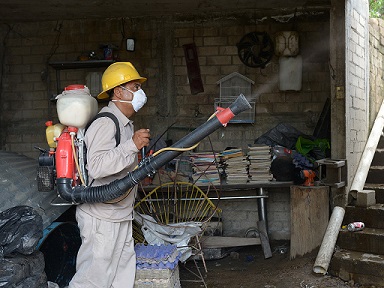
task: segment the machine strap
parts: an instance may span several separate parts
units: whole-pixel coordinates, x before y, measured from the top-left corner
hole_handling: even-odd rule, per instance
[[[116,128],[115,141],[116,139],[116,148],[120,143],[120,128],[119,123],[117,118],[113,113],[109,112],[103,112],[99,113],[89,122],[85,128],[84,134],[92,123],[97,119],[103,117],[107,117],[111,119],[112,119],[115,124]],[[92,186],[94,179],[93,180],[89,185],[90,186]],[[84,156],[84,159],[86,159],[86,156]],[[86,147],[84,150],[86,151]]]
[[[116,126],[116,132],[115,136],[116,144],[117,147],[120,143],[120,132],[119,123],[117,117],[113,114],[109,112],[103,112],[99,113],[89,122],[85,128],[85,132],[93,122],[94,121],[99,118],[104,117],[108,117],[113,120]]]

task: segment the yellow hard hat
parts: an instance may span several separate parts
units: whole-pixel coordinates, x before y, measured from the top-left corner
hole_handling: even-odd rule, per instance
[[[103,90],[97,97],[97,99],[102,100],[109,98],[108,91],[120,85],[137,79],[141,83],[145,82],[148,78],[141,77],[133,65],[129,62],[117,62],[110,65],[104,72],[102,76],[102,86]]]

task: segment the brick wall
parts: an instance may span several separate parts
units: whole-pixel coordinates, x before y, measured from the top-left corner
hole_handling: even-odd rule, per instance
[[[255,124],[234,124],[211,135],[210,139],[215,150],[220,150],[228,146],[245,146],[263,133],[281,122],[289,123],[305,133],[312,133],[326,98],[330,96],[329,47],[330,28],[328,12],[300,15],[295,19],[289,16],[266,17],[254,14],[201,16],[193,19],[170,17],[144,19],[146,18],[91,20],[21,23],[11,26],[0,24],[0,35],[4,45],[0,46],[1,75],[0,137],[2,149],[18,152],[37,159],[38,153],[33,146],[46,147],[44,122],[48,120],[57,121],[55,102],[48,100],[69,84],[84,83],[88,72],[102,72],[104,68],[64,70],[60,72],[59,90],[56,86],[56,71],[47,64],[51,61],[75,61],[80,55],[95,51],[100,57],[103,51],[99,48],[101,44],[112,43],[122,48],[116,53],[121,61],[132,61],[141,74],[149,78],[144,88],[149,97],[148,103],[135,119],[136,127],[149,127],[154,135],[162,133],[170,124],[175,123],[165,134],[165,138],[175,141],[205,121],[213,111],[213,99],[219,96],[217,81],[232,72],[238,72],[254,81],[252,93],[256,100]],[[347,1],[346,19],[351,28],[347,33],[347,80],[335,85],[345,87],[345,105],[339,105],[344,99],[333,101],[334,133],[342,135],[342,145],[334,143],[333,147],[341,147],[336,154],[348,159],[349,184],[359,159],[369,130],[367,120],[372,124],[383,97],[382,70],[383,25],[381,20],[370,19],[370,57],[371,68],[369,110],[367,104],[368,77],[363,55],[367,55],[367,1]],[[298,92],[281,92],[278,88],[278,57],[274,56],[265,69],[249,68],[242,64],[237,55],[236,43],[247,33],[253,31],[267,31],[273,39],[276,32],[291,29],[299,32],[300,42],[300,53],[303,58],[303,89]],[[257,222],[257,206],[255,202],[223,202],[227,232],[242,235]],[[268,200],[269,228],[272,236],[278,239],[287,237],[289,224],[289,191],[274,191]],[[196,42],[205,92],[191,96],[182,44]],[[124,39],[131,35],[137,39],[135,52],[125,52]],[[209,141],[202,141],[199,150],[211,149]],[[237,209],[239,222],[231,216],[231,209]],[[337,51],[338,59],[344,62],[343,52]],[[346,124],[344,128],[344,106]],[[333,34],[333,41],[338,41]],[[331,76],[339,77],[342,73]]]
[[[369,52],[370,58],[370,91],[369,104],[370,110],[369,127],[372,128],[374,122],[377,114],[382,104],[384,97],[383,71],[384,51],[383,52],[384,40],[383,36],[384,34],[384,19],[370,19],[369,23],[370,31],[370,48]]]
[[[295,30],[299,31],[300,43],[300,53],[303,58],[303,90],[296,92],[283,92],[278,90],[278,57],[274,56],[265,69],[251,68],[242,64],[237,54],[236,43],[247,33],[253,31],[266,31],[273,40],[276,32],[293,28],[293,20],[285,22],[279,18],[262,20],[253,16],[241,15],[230,18],[223,15],[217,19],[203,18],[195,20],[169,18],[165,19],[145,19],[139,18],[123,22],[119,19],[107,19],[103,21],[85,20],[31,23],[25,24],[21,23],[14,26],[6,39],[5,66],[3,81],[2,104],[2,121],[4,149],[19,152],[35,158],[38,154],[33,147],[46,145],[44,137],[44,122],[49,119],[57,120],[54,102],[48,100],[69,84],[84,83],[88,72],[101,71],[106,68],[61,70],[59,88],[56,88],[56,71],[46,63],[54,61],[75,61],[80,55],[95,51],[101,58],[103,50],[99,49],[101,44],[111,43],[117,46],[121,45],[122,49],[116,53],[121,61],[132,61],[140,73],[149,78],[144,88],[149,97],[148,105],[134,118],[137,126],[149,127],[154,135],[162,134],[171,123],[176,122],[167,132],[164,137],[174,141],[185,135],[188,131],[204,123],[214,111],[213,102],[219,95],[219,87],[216,82],[232,72],[238,72],[255,82],[252,88],[252,95],[256,100],[255,124],[232,124],[210,136],[214,149],[221,150],[228,146],[238,146],[245,147],[259,136],[281,122],[289,123],[305,133],[312,134],[315,125],[329,91],[328,47],[329,35],[328,14],[320,13],[316,16],[303,15],[295,20]],[[196,42],[204,88],[204,92],[191,96],[182,44]],[[126,52],[121,30],[124,25],[125,37],[134,36],[137,42],[135,52]],[[199,150],[211,149],[211,144],[202,140]]]
[[[303,70],[303,89],[299,92],[281,92],[278,88],[278,57],[274,56],[265,69],[250,68],[242,64],[237,54],[236,43],[247,33],[254,31],[267,31],[273,39],[276,32],[287,29],[287,25],[271,20],[256,24],[254,19],[246,19],[244,24],[237,23],[240,19],[233,21],[224,20],[213,22],[208,29],[209,24],[202,24],[187,28],[179,26],[175,28],[175,35],[178,39],[178,44],[174,50],[174,60],[176,73],[176,82],[178,86],[177,104],[186,116],[197,108],[201,115],[197,119],[185,118],[190,121],[186,126],[193,127],[205,120],[212,111],[212,103],[219,95],[219,88],[216,82],[226,75],[236,71],[254,81],[252,96],[256,101],[255,125],[242,125],[236,124],[212,134],[210,139],[216,149],[221,150],[228,146],[240,146],[245,147],[259,136],[281,122],[289,123],[305,133],[312,134],[313,130],[326,98],[329,94],[329,72],[327,62],[329,27],[327,15],[322,15],[317,20],[304,17],[296,27],[300,32],[300,53],[304,59]],[[184,56],[181,45],[195,41],[198,48],[200,66],[205,92],[197,95],[190,95],[190,91],[186,71]],[[172,130],[169,134],[170,138],[177,138],[185,131],[176,131]],[[202,150],[210,149],[210,143],[203,141],[200,146]],[[183,26],[191,26],[191,23],[183,23]],[[242,144],[237,140],[242,139]]]
[[[346,14],[346,35],[346,92],[345,96],[346,112],[346,154],[348,158],[348,185],[351,185],[356,170],[365,146],[369,133],[368,129],[369,123],[369,60],[369,30],[369,14],[367,1],[356,1],[347,1]]]
[[[258,212],[257,199],[249,199],[247,200],[221,200],[219,207],[223,210],[222,222],[223,220],[223,232],[224,236],[250,237],[254,235],[253,231],[257,231]],[[275,240],[290,239],[290,188],[269,188],[267,193],[269,198],[266,198],[268,232],[270,238]]]
[[[149,97],[148,103],[134,119],[137,128],[150,127],[153,136],[163,133],[169,125],[176,123],[165,133],[164,138],[176,141],[193,129],[206,121],[213,112],[213,102],[219,95],[218,80],[233,72],[238,72],[255,82],[251,91],[256,103],[255,124],[232,124],[210,135],[211,144],[207,139],[201,142],[199,150],[211,150],[211,145],[217,152],[229,146],[245,147],[261,135],[281,122],[288,123],[305,133],[312,134],[326,98],[330,96],[329,71],[329,16],[327,12],[300,15],[294,20],[291,15],[266,18],[261,15],[222,15],[215,17],[203,16],[197,20],[173,18],[149,19],[138,18],[125,21],[118,19],[20,23],[14,26],[5,38],[5,49],[1,115],[1,125],[3,149],[18,152],[34,158],[39,155],[34,146],[46,147],[44,121],[51,120],[57,122],[55,102],[50,99],[69,84],[84,83],[88,72],[102,72],[105,68],[63,70],[59,72],[60,82],[57,90],[56,71],[47,63],[57,61],[76,61],[80,55],[88,55],[91,50],[101,57],[103,53],[99,45],[111,43],[122,48],[114,52],[120,61],[131,61],[142,75],[149,78],[143,87]],[[275,55],[265,69],[247,67],[239,60],[236,44],[246,33],[254,31],[267,32],[273,40],[276,32],[293,29],[299,32],[300,54],[303,59],[303,75],[302,90],[295,92],[279,91],[279,59]],[[225,234],[242,236],[250,228],[255,227],[257,219],[257,205],[255,201],[222,202]],[[289,191],[272,191],[268,200],[268,219],[271,238],[280,239],[289,239]],[[203,94],[191,95],[182,44],[196,43],[204,90]],[[124,39],[129,36],[136,37],[136,52],[125,52]],[[0,26],[2,36],[7,32],[8,27]]]

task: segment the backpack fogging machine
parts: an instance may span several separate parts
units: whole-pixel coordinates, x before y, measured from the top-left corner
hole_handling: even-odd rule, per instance
[[[87,186],[84,154],[82,150],[83,146],[84,126],[97,114],[92,107],[97,107],[97,101],[87,92],[88,88],[82,85],[73,90],[69,85],[58,98],[57,107],[60,124],[54,137],[54,143],[47,138],[50,148],[50,152],[40,149],[42,153],[39,157],[38,184],[39,191],[51,191],[56,189],[58,196],[70,204],[93,203],[113,203],[119,201],[127,196],[132,188],[147,177],[155,174],[157,170],[182,153],[181,149],[195,145],[221,127],[225,127],[230,120],[240,113],[251,108],[251,106],[243,94],[240,94],[228,108],[222,108],[218,107],[216,112],[204,123],[175,143],[162,153],[154,154],[143,159],[135,169],[124,177],[102,186]],[[73,106],[75,102],[82,102],[75,108],[59,104],[66,102]],[[60,110],[62,106],[67,108],[68,116]],[[71,93],[63,93],[68,90]]]

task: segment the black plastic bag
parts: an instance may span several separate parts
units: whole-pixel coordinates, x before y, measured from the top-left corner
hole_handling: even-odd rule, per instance
[[[292,181],[294,180],[295,170],[296,169],[291,156],[277,156],[271,163],[271,167],[270,169],[272,174],[276,181]]]
[[[0,287],[17,288],[44,288],[48,286],[47,278],[46,274],[44,270],[45,266],[44,257],[43,253],[39,251],[35,251],[29,255],[24,255],[17,253],[13,253],[1,259],[0,260]]]
[[[280,123],[273,128],[268,131],[254,141],[254,144],[265,144],[271,146],[279,145],[287,148],[292,150],[296,148],[295,147],[297,140],[299,136],[304,136],[310,139],[314,139],[312,136],[308,136],[298,130],[290,125],[284,123]]]
[[[43,222],[42,218],[32,207],[26,206],[16,206],[4,211],[0,213],[0,258],[9,255],[13,252],[17,252],[26,255],[33,253],[39,240],[43,237]]]

